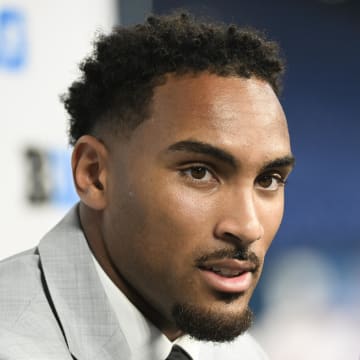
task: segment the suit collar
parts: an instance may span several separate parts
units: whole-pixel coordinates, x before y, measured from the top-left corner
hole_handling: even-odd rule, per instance
[[[41,240],[39,247],[39,253],[46,283],[53,303],[64,332],[70,351],[78,360],[85,359],[99,359],[130,358],[129,348],[117,322],[116,317],[108,302],[106,295],[97,275],[88,245],[79,223],[77,205],[66,216],[62,221]]]

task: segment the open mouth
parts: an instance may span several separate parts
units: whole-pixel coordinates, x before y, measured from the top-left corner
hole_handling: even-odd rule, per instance
[[[254,280],[254,273],[258,267],[254,263],[235,259],[222,259],[220,260],[212,261],[198,266],[202,277],[207,286],[217,291],[229,293],[239,293],[244,292],[250,288]]]
[[[239,276],[245,273],[247,271],[243,270],[235,270],[230,268],[226,268],[218,266],[212,266],[206,267],[208,266],[199,267],[203,270],[210,271],[211,271],[221,276],[227,277],[230,278]]]

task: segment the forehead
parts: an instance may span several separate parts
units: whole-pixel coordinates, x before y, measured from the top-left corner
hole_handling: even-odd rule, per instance
[[[232,117],[234,110],[245,112],[249,111],[258,113],[258,115],[272,113],[282,109],[276,96],[271,87],[267,82],[253,77],[248,79],[237,77],[222,77],[214,74],[204,73],[196,75],[187,75],[181,76],[169,75],[164,85],[155,88],[153,102],[154,108],[154,112],[161,112],[170,110],[174,113],[185,111],[194,111],[196,115],[203,114],[204,116],[211,115],[217,115],[224,118],[228,117]],[[186,109],[183,105],[187,105]]]
[[[251,152],[256,149],[258,156],[262,152],[265,157],[281,156],[290,152],[288,134],[285,116],[278,100],[270,85],[264,81],[254,78],[247,79],[236,77],[222,77],[212,74],[204,73],[199,75],[168,76],[165,84],[155,88],[153,97],[151,117],[145,121],[134,131],[132,138],[143,142],[147,149],[156,148],[160,150],[176,142],[190,139],[209,143],[232,153],[239,150]]]

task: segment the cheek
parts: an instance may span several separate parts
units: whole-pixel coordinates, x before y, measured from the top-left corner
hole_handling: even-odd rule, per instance
[[[125,193],[120,196],[121,201],[117,201],[116,207],[119,214],[117,224],[117,228],[127,228],[129,232],[136,230],[132,235],[138,238],[141,243],[148,242],[150,247],[166,242],[168,247],[177,242],[170,240],[196,232],[200,232],[209,222],[209,210],[211,206],[209,200],[193,192],[181,187],[175,187],[165,183],[156,183],[148,180],[145,187],[144,182],[138,187],[133,186]]]
[[[151,253],[151,258],[161,259],[162,265],[172,262],[174,271],[179,268],[183,268],[182,262],[192,262],[195,250],[200,247],[211,238],[212,231],[211,224],[212,224],[211,217],[212,202],[200,194],[181,187],[176,188],[163,186],[142,198],[142,209],[146,208],[146,214],[144,218],[143,229],[139,235],[139,242],[146,243],[148,253]]]
[[[192,269],[193,258],[195,249],[199,248],[204,241],[209,239],[211,235],[211,224],[209,212],[210,205],[209,200],[202,199],[192,192],[185,189],[178,189],[159,185],[151,191],[135,192],[127,207],[133,216],[126,221],[137,231],[128,237],[127,254],[137,254],[132,261],[153,277],[162,277],[162,287],[170,287],[173,282],[182,278],[186,278],[185,274]]]
[[[183,253],[187,253],[190,255],[192,250],[201,239],[208,238],[211,233],[210,220],[210,205],[208,200],[202,199],[190,192],[177,189],[170,189],[168,190],[163,188],[162,191],[156,194],[149,199],[149,210],[146,220],[146,228],[149,236],[155,235],[162,244],[165,239],[167,249]]]
[[[186,229],[193,230],[200,227],[198,226],[203,223],[209,218],[210,210],[213,206],[211,200],[205,196],[203,196],[197,192],[185,189],[181,189],[181,186],[180,189],[169,189],[169,191],[165,191],[158,197],[159,213],[165,222],[169,222],[175,225],[178,224]]]

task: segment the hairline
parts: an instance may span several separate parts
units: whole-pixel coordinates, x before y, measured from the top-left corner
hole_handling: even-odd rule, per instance
[[[96,137],[104,141],[103,136],[121,136],[125,139],[130,139],[134,130],[144,122],[150,119],[153,113],[152,107],[154,103],[154,97],[156,89],[167,84],[168,81],[173,78],[176,79],[189,77],[190,78],[195,78],[205,74],[211,75],[224,78],[237,78],[247,80],[254,79],[264,82],[270,86],[277,98],[279,96],[270,82],[266,79],[253,74],[250,77],[242,76],[235,72],[222,73],[215,71],[211,71],[211,69],[199,70],[190,70],[183,71],[169,72],[155,76],[147,83],[151,86],[152,95],[147,100],[142,111],[145,110],[146,114],[140,121],[135,123],[135,126],[131,126],[133,122],[122,119],[120,114],[115,114],[116,108],[114,105],[106,112],[98,117],[94,129],[90,130],[88,135]],[[126,116],[138,115],[135,112],[130,110]]]

